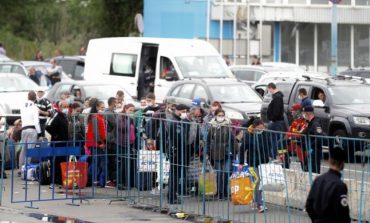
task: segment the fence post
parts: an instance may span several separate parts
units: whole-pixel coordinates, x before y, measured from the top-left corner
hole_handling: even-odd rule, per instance
[[[206,180],[206,176],[207,160],[207,156],[208,136],[208,126],[206,123],[204,131],[204,139],[203,164],[203,171],[202,169],[203,176],[202,174],[203,179],[203,183],[202,206],[202,215],[204,216],[206,215],[205,198],[205,194],[206,188],[205,190],[206,183],[205,185]]]

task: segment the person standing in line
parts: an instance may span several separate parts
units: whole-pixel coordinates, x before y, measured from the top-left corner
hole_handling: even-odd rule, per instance
[[[272,148],[272,153],[274,159],[277,155],[277,151],[278,142],[280,139],[280,133],[277,132],[281,132],[285,131],[284,110],[284,105],[283,98],[284,96],[281,91],[279,91],[274,83],[269,83],[267,87],[268,91],[272,96],[272,99],[268,106],[267,113],[267,118],[269,122],[268,125],[268,129],[276,132],[270,133],[272,138],[273,143]]]
[[[107,126],[107,139],[108,161],[108,172],[107,187],[115,187],[116,177],[116,161],[117,157],[116,154],[117,136],[116,138],[117,132],[116,134],[117,128],[117,116],[115,111],[116,107],[116,98],[112,97],[111,96],[108,100],[108,108],[105,110],[104,115],[106,120]]]
[[[322,152],[322,139],[316,136],[320,136],[324,135],[320,122],[315,116],[313,107],[305,107],[302,109],[303,113],[303,117],[308,123],[308,127],[301,133],[309,136],[307,137],[310,137],[309,143],[310,141],[310,147],[304,146],[307,148],[311,148],[311,153],[308,154],[311,156],[311,163],[305,162],[307,165],[311,165],[312,167],[312,172],[315,173],[320,173],[321,162]],[[309,170],[307,166],[304,169]]]
[[[39,115],[41,131],[41,137],[45,137],[45,128],[48,117],[50,117],[51,116],[52,104],[45,96],[44,98],[45,93],[43,88],[41,87],[39,88],[38,88],[36,93],[37,95],[37,99],[36,106],[38,107],[39,111]]]
[[[117,113],[121,113],[123,110],[125,105],[124,98],[124,92],[122,90],[118,90],[116,94],[116,107],[115,112]]]
[[[314,180],[305,205],[307,212],[312,222],[329,223],[335,222],[336,223],[350,223],[351,221],[348,200],[348,190],[346,184],[341,179],[341,171],[343,171],[345,164],[345,157],[346,157],[344,149],[338,146],[329,149],[329,168],[328,172],[319,176]]]
[[[19,169],[18,174],[20,177],[22,165],[26,163],[26,150],[34,148],[38,138],[38,134],[40,134],[41,130],[39,120],[39,110],[35,104],[37,97],[35,91],[28,91],[28,100],[24,104],[24,105],[21,109],[21,116],[22,126],[21,141],[23,145],[19,159]],[[30,163],[31,160],[28,160],[27,163]]]
[[[189,128],[190,128],[188,119],[187,118],[187,112],[189,108],[186,105],[181,104],[177,105],[172,118],[168,125],[169,149],[168,153],[170,164],[169,179],[168,186],[169,186],[167,198],[169,204],[179,204],[182,202],[178,198],[179,195],[185,195],[185,184],[184,186],[185,179],[185,171],[181,171],[183,163],[183,151],[186,147],[186,145],[188,138]],[[181,179],[182,174],[184,178]]]
[[[45,128],[47,132],[51,135],[51,142],[56,142],[51,146],[58,147],[64,147],[68,145],[68,120],[67,116],[69,113],[69,103],[66,101],[59,101],[58,105],[59,109],[51,118],[48,122]],[[52,165],[55,169],[53,175],[55,185],[62,185],[62,175],[60,163],[67,161],[67,157],[59,156],[54,156],[51,161]],[[50,189],[53,189],[54,185],[50,185]]]

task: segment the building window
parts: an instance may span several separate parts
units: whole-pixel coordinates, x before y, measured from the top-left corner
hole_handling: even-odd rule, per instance
[[[313,70],[314,58],[314,24],[308,23],[303,23],[299,25],[299,54],[299,61],[300,65],[304,66],[310,70]]]
[[[323,72],[328,72],[330,71],[331,59],[331,28],[329,24],[318,24],[318,50],[317,48],[318,56],[317,54],[318,62],[318,71]]]
[[[358,5],[370,6],[370,0],[356,0],[355,4]]]
[[[295,42],[295,32],[296,28],[294,23],[282,23],[281,26],[281,60],[282,62],[295,63],[295,55],[296,51]]]
[[[354,29],[354,66],[357,67],[368,67],[369,65],[369,26],[367,25],[355,25]]]
[[[305,4],[308,2],[305,0],[288,0],[288,3],[291,4]]]
[[[349,25],[338,25],[338,42],[337,46],[338,52],[338,65],[339,67],[343,67],[344,70],[351,66],[351,62],[351,55],[350,57],[351,51],[350,47],[351,39],[350,41],[351,26]]]

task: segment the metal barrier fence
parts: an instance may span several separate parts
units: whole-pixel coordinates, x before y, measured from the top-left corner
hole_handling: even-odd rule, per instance
[[[69,200],[76,206],[75,200],[106,199],[113,201],[127,201],[132,204],[174,213],[179,217],[197,216],[236,222],[311,222],[304,210],[306,199],[312,183],[317,175],[328,170],[328,147],[340,143],[347,152],[348,162],[343,172],[343,180],[348,188],[351,217],[359,221],[370,221],[370,191],[369,139],[356,139],[301,135],[220,124],[214,121],[209,124],[203,124],[192,121],[125,115],[120,114],[103,116],[99,114],[88,117],[84,121],[78,118],[70,119],[70,141],[27,144],[22,143],[8,144],[12,146],[33,147],[27,149],[25,167],[22,172],[27,175],[30,159],[37,164],[33,181],[23,180],[17,176],[16,150],[12,149],[11,199],[13,203],[29,202],[32,208],[35,201]],[[56,185],[51,189],[41,185],[45,183],[41,165],[51,159],[50,166],[51,184],[60,183],[62,187]],[[65,163],[66,169],[61,170],[61,163]],[[80,163],[88,163],[83,168]],[[263,212],[260,206],[267,208]],[[71,155],[77,160],[70,160]],[[242,165],[244,160],[248,167]]]

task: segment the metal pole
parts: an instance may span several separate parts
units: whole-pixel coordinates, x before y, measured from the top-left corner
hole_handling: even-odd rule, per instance
[[[260,47],[259,52],[259,56],[262,63],[262,40],[263,40],[262,36],[263,30],[262,31],[263,27],[263,10],[262,1],[264,0],[260,0],[260,13],[259,11],[260,17],[260,31],[259,29],[260,36],[260,40],[259,47],[260,45],[259,49]]]
[[[237,47],[236,46],[237,36],[236,31],[237,33],[237,12],[238,8],[236,4],[236,0],[234,0],[234,16],[233,20],[234,18],[233,25],[233,64],[236,65],[236,51]]]
[[[314,69],[316,73],[318,70],[318,26],[316,23],[314,26]]]
[[[351,43],[350,46],[351,58],[351,62],[350,67],[353,68],[354,68],[354,25],[351,25],[350,42]]]
[[[337,5],[333,3],[332,6],[332,14],[331,33],[331,67],[330,72],[332,76],[336,76],[337,72],[337,56],[338,58],[337,51]]]
[[[206,38],[207,42],[209,42],[210,36],[210,8],[211,0],[207,0],[207,14],[206,29]]]
[[[249,0],[247,2],[247,64],[250,64],[250,4]]]
[[[223,56],[223,15],[224,7],[222,3],[220,6],[220,12],[221,10],[219,29],[220,27],[219,34],[219,42],[220,40],[219,47],[220,55]]]
[[[296,45],[296,52],[294,53],[296,53],[295,57],[296,55],[295,62],[296,60],[296,64],[298,67],[300,63],[299,59],[300,47],[299,41],[300,35],[298,27],[296,30],[296,37],[295,41]]]

